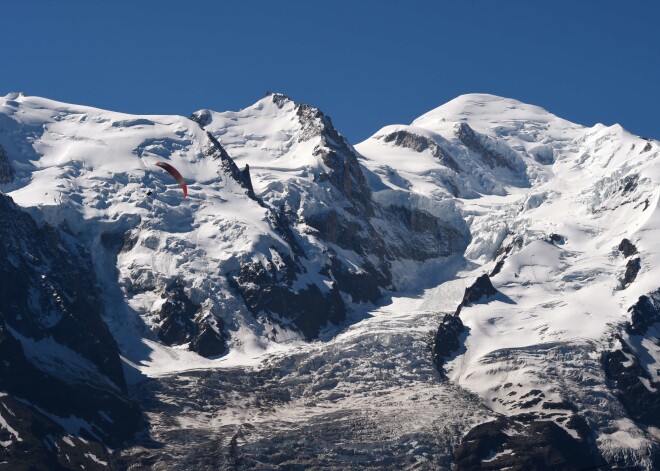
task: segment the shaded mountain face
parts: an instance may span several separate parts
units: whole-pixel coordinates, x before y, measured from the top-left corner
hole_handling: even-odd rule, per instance
[[[9,271],[18,262],[21,274],[1,288],[39,321],[38,326],[4,313],[7,354],[63,382],[67,380],[35,361],[34,345],[45,340],[78,352],[87,364],[125,399],[122,371],[107,340],[114,338],[124,359],[124,372],[150,423],[149,440],[118,450],[113,459],[118,467],[213,468],[359,467],[493,469],[563,469],[611,464],[652,469],[657,440],[658,365],[657,328],[659,240],[658,143],[631,135],[618,126],[583,127],[516,100],[478,94],[461,96],[406,125],[387,126],[354,148],[320,110],[272,93],[253,105],[236,112],[197,111],[189,119],[170,116],[132,116],[15,94],[0,100],[0,188],[37,219],[30,245],[58,239],[74,256],[38,251],[63,274],[42,279],[21,245],[7,256]],[[63,333],[57,312],[98,312],[108,328],[101,341]],[[189,184],[187,199],[172,178],[153,164],[164,160],[178,169]],[[96,432],[101,442],[110,444],[114,432]],[[76,294],[95,289],[99,303]]]
[[[103,301],[97,286],[89,254],[76,240],[48,226],[40,227],[7,196],[0,194],[0,234],[3,241],[0,251],[0,355],[2,359],[0,379],[3,433],[1,454],[4,460],[17,468],[44,469],[73,469],[84,466],[96,469],[100,461],[109,461],[104,444],[117,446],[132,438],[141,425],[141,417],[137,406],[128,396],[117,344],[102,319]]]
[[[10,159],[7,153],[4,148],[0,147],[0,184],[12,183],[15,173]]]

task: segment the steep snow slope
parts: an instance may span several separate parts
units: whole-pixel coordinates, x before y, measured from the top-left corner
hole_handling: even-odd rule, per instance
[[[196,306],[195,315],[201,319],[199,331],[209,328],[216,332],[216,350],[221,353],[223,313],[240,312],[240,304],[229,296],[224,272],[238,265],[236,255],[262,253],[281,240],[268,223],[265,210],[247,198],[244,188],[226,175],[217,159],[207,153],[210,145],[203,131],[193,122],[180,117],[156,116],[135,117],[84,107],[68,105],[39,98],[12,95],[2,99],[0,118],[3,131],[0,144],[12,158],[16,177],[3,187],[21,206],[35,208],[34,214],[56,225],[64,224],[99,254],[94,260],[109,294],[118,276],[122,291],[115,290],[113,299],[109,299],[108,316],[116,336],[125,337],[126,316],[133,310],[141,315],[143,321],[155,330],[168,320],[161,308],[168,303],[169,287],[184,275],[186,294],[182,295]],[[171,177],[153,165],[160,160],[171,162],[190,181],[188,198],[182,201],[180,190]],[[170,343],[185,343],[199,336],[183,332]],[[129,309],[121,309],[125,299]]]
[[[586,128],[566,122],[537,107],[489,95],[465,95],[422,116],[408,126],[387,127],[356,147],[364,156],[363,164],[384,178],[390,188],[448,199],[447,188],[453,188],[473,238],[464,255],[480,266],[475,273],[492,272],[492,283],[501,294],[462,309],[459,316],[467,329],[463,352],[446,365],[450,380],[478,394],[492,410],[512,416],[525,412],[562,424],[578,410],[597,434],[598,448],[609,458],[634,450],[643,456],[657,439],[658,409],[653,423],[632,423],[618,400],[601,362],[630,318],[629,308],[642,296],[658,290],[658,246],[660,154],[659,143],[630,135],[619,126]],[[624,333],[622,340],[642,359],[644,384],[654,393],[660,359],[651,334],[646,340],[630,340]],[[639,261],[633,263],[616,249],[625,237],[637,247]],[[442,161],[453,156],[457,168]]]

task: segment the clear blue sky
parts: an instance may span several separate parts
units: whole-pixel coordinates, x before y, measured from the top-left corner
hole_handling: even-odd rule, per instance
[[[492,93],[539,105],[565,118],[587,125],[619,123],[635,133],[660,139],[660,1],[559,0],[547,1],[468,0],[440,1],[293,0],[265,1],[159,0],[1,0],[0,7],[2,42],[0,49],[0,94],[22,90],[29,94],[132,113],[188,115],[200,107],[221,111],[246,107],[273,90],[318,107],[331,116],[339,130],[355,144],[387,124],[408,123],[421,114],[461,94],[473,92]]]

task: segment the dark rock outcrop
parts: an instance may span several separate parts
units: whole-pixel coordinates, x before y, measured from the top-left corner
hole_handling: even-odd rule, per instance
[[[642,427],[651,426],[660,427],[660,382],[655,381],[640,359],[647,355],[645,341],[651,343],[658,344],[660,340],[657,336],[658,328],[660,324],[660,289],[639,298],[629,310],[631,317],[630,322],[626,323],[624,332],[616,335],[615,339],[619,345],[617,349],[603,353],[601,361],[609,386],[614,392],[632,420]]]
[[[389,206],[384,212],[393,232],[401,226],[401,237],[405,241],[398,249],[397,258],[405,258],[420,261],[438,257],[445,257],[455,253],[462,253],[469,243],[467,226],[462,230],[446,223],[424,210],[399,206]]]
[[[15,176],[15,171],[12,164],[9,156],[4,148],[0,145],[0,184],[10,183],[14,180]]]
[[[626,332],[631,335],[645,335],[651,326],[655,323],[660,322],[660,289],[648,294],[649,295],[640,296],[638,300],[629,310],[631,316],[631,320],[626,326]]]
[[[506,168],[513,172],[519,172],[521,169],[522,162],[514,155],[512,151],[507,155],[486,146],[485,143],[493,138],[481,135],[473,130],[466,122],[462,122],[457,126],[456,135],[461,142],[470,150],[480,156],[483,162],[492,169],[499,167]]]
[[[454,314],[446,314],[443,318],[434,338],[432,349],[433,359],[441,376],[445,377],[444,365],[445,359],[458,350],[461,346],[461,337],[467,330],[463,324],[459,316],[463,307],[470,306],[481,301],[497,294],[498,292],[493,286],[488,275],[484,274],[479,277],[472,285],[466,288],[463,299],[457,308]]]
[[[0,398],[0,405],[4,410],[6,415],[5,420],[7,424],[22,439],[0,450],[0,457],[3,467],[8,470],[52,471],[75,470],[87,470],[96,471],[107,470],[111,459],[107,449],[98,442],[89,440],[81,436],[69,435],[66,430],[54,422],[47,416],[25,404],[22,400],[17,400],[9,396]],[[14,435],[5,430],[1,430],[0,441],[11,441]]]
[[[566,240],[566,238],[562,235],[554,233],[551,233],[549,237],[549,242],[555,245],[561,245],[565,244]]]
[[[373,266],[369,271],[360,272],[350,271],[337,257],[332,257],[330,267],[326,267],[320,272],[332,277],[336,282],[339,290],[350,295],[353,302],[375,302],[381,295],[380,287],[387,282],[389,274],[380,276],[376,275],[377,271]]]
[[[628,239],[624,238],[621,242],[618,247],[618,249],[626,258],[638,253],[638,251],[635,245],[631,243]]]
[[[205,155],[213,159],[220,159],[223,172],[232,177],[234,181],[244,188],[248,197],[262,204],[264,203],[256,196],[252,187],[251,179],[249,181],[249,172],[245,173],[240,170],[234,161],[226,151],[219,141],[213,135],[213,134],[207,131],[206,134],[211,144],[207,146],[205,150]]]
[[[185,292],[183,284],[177,280],[173,283],[163,292],[162,296],[165,300],[158,313],[161,323],[158,333],[159,339],[167,345],[180,345],[189,343],[189,349],[205,357],[216,356],[225,353],[226,349],[225,337],[222,332],[222,325],[216,330],[209,323],[221,322],[208,318],[200,318],[199,314],[200,306],[192,302]]]
[[[178,345],[189,342],[195,337],[198,331],[198,327],[194,322],[194,318],[200,306],[194,304],[186,295],[180,283],[176,283],[162,295],[165,299],[159,311],[159,316],[162,323],[158,335],[159,339],[164,343],[168,345]]]
[[[477,279],[470,287],[466,288],[464,296],[462,301],[456,310],[455,315],[458,316],[462,308],[466,306],[469,306],[482,300],[483,299],[496,295],[498,292],[493,286],[488,275],[484,274],[477,278]]]
[[[449,357],[461,347],[461,338],[466,329],[459,316],[451,314],[445,314],[439,327],[435,335],[432,348],[433,359],[440,374],[444,379],[446,375],[444,367],[445,360]]]
[[[15,469],[100,469],[95,459],[110,462],[104,445],[115,447],[130,439],[142,425],[142,414],[129,397],[117,346],[101,317],[103,306],[89,255],[74,239],[48,226],[39,227],[31,217],[22,211],[6,196],[0,195],[0,278],[0,388],[4,395],[0,399],[3,406],[2,417],[16,433],[3,429],[2,441],[10,443],[0,449],[0,459]]]
[[[222,333],[224,330],[224,326],[220,319],[216,319],[217,328],[214,329],[209,320],[202,324],[190,345],[190,350],[194,351],[204,357],[212,357],[221,355],[225,353],[227,349],[224,335]]]
[[[639,174],[631,174],[624,177],[621,181],[620,185],[619,190],[624,194],[630,193],[637,189],[639,182]]]
[[[624,288],[631,284],[636,278],[638,273],[641,268],[640,257],[635,258],[631,259],[627,262],[626,269],[622,283]]]
[[[512,417],[501,417],[496,420],[478,425],[467,433],[455,450],[454,457],[455,469],[459,471],[476,470],[495,470],[506,469],[519,471],[552,470],[575,470],[590,469],[606,463],[585,436],[577,430],[581,438],[575,439],[565,430],[553,422],[536,420],[533,415],[520,415]]]
[[[321,327],[328,322],[336,324],[345,319],[346,312],[344,304],[336,284],[323,293],[314,283],[303,289],[293,290],[293,284],[297,278],[296,265],[290,257],[282,256],[283,264],[279,265],[270,261],[262,263],[258,261],[242,264],[238,275],[229,278],[230,282],[239,290],[249,310],[256,315],[263,313],[274,314],[296,326],[308,339],[316,338]]]
[[[602,360],[603,368],[612,388],[629,415],[635,422],[660,427],[660,383],[653,381],[641,365],[637,357],[622,337],[618,336],[621,347],[620,349],[603,354]]]
[[[254,194],[254,190],[250,174],[249,165],[246,163],[245,167],[241,172],[243,182],[246,184],[249,193]]]
[[[212,120],[212,116],[210,110],[199,110],[191,115],[189,118],[197,123],[203,130]]]
[[[403,130],[399,130],[387,135],[382,138],[383,141],[397,146],[411,149],[417,152],[422,152],[426,150],[431,150],[433,156],[437,158],[441,164],[458,173],[462,172],[460,165],[449,155],[432,139]]]
[[[501,246],[495,253],[495,259],[501,255],[507,255],[511,254],[514,250],[522,248],[524,241],[522,237],[518,236],[512,241],[509,244]]]
[[[506,256],[504,256],[498,261],[493,269],[489,275],[489,277],[492,277],[500,273],[502,268],[504,267],[505,259],[506,261]]]
[[[2,314],[7,324],[21,335],[36,341],[51,338],[57,343],[74,351],[93,364],[122,390],[127,389],[116,343],[102,319],[103,306],[88,253],[75,240],[65,237],[49,226],[39,227],[29,215],[21,211],[8,196],[0,195],[0,238],[3,242],[0,248],[0,303]]]
[[[54,427],[61,428],[56,419],[74,416],[88,424],[81,424],[79,430],[67,430],[69,432],[90,440],[98,441],[102,439],[105,444],[116,446],[131,438],[141,423],[141,418],[138,408],[123,392],[99,383],[86,383],[82,377],[74,378],[65,364],[60,373],[63,379],[58,378],[53,371],[43,371],[31,361],[24,347],[3,318],[0,322],[0,356],[3,360],[0,364],[0,388],[12,398],[21,401],[26,407],[26,415],[33,417],[49,417]]]

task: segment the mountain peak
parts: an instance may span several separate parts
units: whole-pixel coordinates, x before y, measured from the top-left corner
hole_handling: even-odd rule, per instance
[[[459,96],[448,102],[424,114],[413,121],[412,125],[425,128],[433,131],[437,131],[447,128],[447,123],[454,123],[464,121],[468,121],[478,129],[492,128],[508,123],[519,123],[523,122],[545,124],[553,122],[560,124],[564,127],[580,127],[575,124],[561,119],[541,107],[524,103],[515,99],[507,98],[489,94],[473,93]]]
[[[289,103],[293,103],[295,104],[291,98],[284,94],[275,92],[267,92],[265,98],[270,98],[274,104],[280,108],[282,108],[285,104]]]

